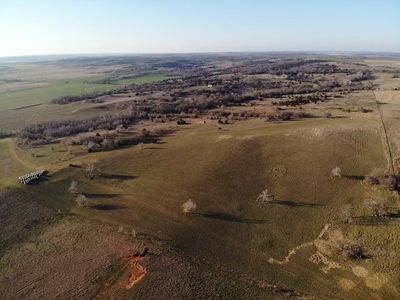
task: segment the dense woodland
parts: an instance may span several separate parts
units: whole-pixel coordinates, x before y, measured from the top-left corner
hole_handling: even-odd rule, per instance
[[[282,114],[250,114],[224,112],[224,108],[245,105],[253,101],[270,101],[273,105],[290,107],[328,101],[347,93],[373,88],[371,71],[363,64],[330,61],[326,59],[283,57],[279,58],[259,55],[254,57],[228,56],[218,56],[146,58],[126,58],[122,61],[118,58],[105,60],[97,59],[96,64],[121,63],[123,67],[119,68],[103,81],[108,84],[118,80],[156,72],[174,77],[162,81],[138,85],[133,84],[109,90],[78,95],[67,95],[52,100],[53,105],[62,105],[83,101],[104,104],[106,108],[109,97],[126,97],[126,101],[121,101],[108,107],[116,112],[81,120],[63,120],[30,125],[22,129],[20,136],[21,143],[46,143],[53,139],[101,129],[113,130],[122,126],[126,127],[140,120],[151,120],[176,121],[186,116],[195,117],[207,115],[217,119],[228,116],[236,118],[263,117],[267,120],[282,119]],[[73,63],[86,65],[94,62],[77,59]],[[294,114],[287,114],[292,119]]]

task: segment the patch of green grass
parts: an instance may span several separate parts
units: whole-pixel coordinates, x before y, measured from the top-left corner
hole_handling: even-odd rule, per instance
[[[8,110],[42,103],[49,103],[54,98],[67,95],[78,95],[95,91],[104,90],[115,88],[115,85],[100,84],[92,83],[91,78],[74,78],[76,79],[60,80],[61,79],[48,81],[46,86],[33,87],[21,90],[0,93],[0,111]]]

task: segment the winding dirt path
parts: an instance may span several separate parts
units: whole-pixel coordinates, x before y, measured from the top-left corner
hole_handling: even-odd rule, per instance
[[[306,247],[314,245],[317,241],[321,239],[326,232],[328,230],[331,228],[331,224],[326,224],[320,233],[317,238],[312,241],[304,243],[294,248],[289,251],[287,256],[282,260],[278,260],[271,257],[272,258],[269,258],[268,262],[272,264],[277,264],[282,265],[290,262],[290,260],[291,256],[295,255],[297,252],[298,251],[303,248]]]
[[[29,169],[33,169],[37,167],[37,166],[32,163],[22,159],[18,154],[15,148],[15,144],[14,146],[13,143],[11,139],[7,139],[6,141],[8,145],[10,154],[11,154],[14,159],[19,163],[25,167]]]

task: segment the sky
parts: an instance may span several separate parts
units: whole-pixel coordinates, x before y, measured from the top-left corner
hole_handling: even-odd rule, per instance
[[[263,51],[375,51],[400,52],[400,0],[79,0],[0,0],[0,56],[40,55],[46,54],[131,53],[161,53]]]

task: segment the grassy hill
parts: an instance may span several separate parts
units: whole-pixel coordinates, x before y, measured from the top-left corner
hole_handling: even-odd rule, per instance
[[[325,119],[278,124],[269,124],[259,121],[241,122],[219,130],[216,125],[198,124],[164,139],[160,144],[148,145],[142,150],[138,147],[87,155],[78,159],[77,164],[95,161],[104,176],[94,180],[85,179],[82,169],[68,168],[60,163],[48,182],[27,188],[41,203],[54,209],[68,210],[73,207],[72,197],[66,192],[71,179],[78,180],[80,189],[87,195],[92,209],[72,209],[73,213],[89,218],[108,222],[126,228],[134,228],[139,232],[169,241],[197,260],[206,261],[206,267],[220,266],[282,285],[303,293],[327,297],[348,297],[349,291],[340,288],[340,281],[349,280],[357,285],[350,291],[361,299],[366,291],[359,278],[347,271],[353,264],[348,262],[341,270],[331,270],[326,274],[320,270],[322,266],[311,263],[308,259],[317,249],[313,245],[305,247],[283,264],[271,264],[269,259],[283,260],[294,247],[315,240],[326,224],[341,228],[340,211],[345,204],[358,205],[362,203],[364,188],[357,178],[370,173],[377,168],[387,167],[387,161],[381,141],[379,123],[373,121],[338,119]],[[257,196],[266,188],[274,194],[276,201],[262,207],[256,202]],[[197,213],[187,216],[182,213],[181,204],[189,198],[196,202],[198,207]],[[338,180],[330,180],[330,170],[339,165],[344,176]]]
[[[347,95],[332,102],[308,105],[307,110],[315,114],[315,118],[286,122],[267,122],[255,119],[225,125],[199,118],[155,143],[87,154],[83,146],[74,146],[67,152],[67,145],[61,141],[48,145],[26,148],[18,145],[15,139],[0,140],[1,187],[11,187],[24,195],[25,209],[41,206],[47,215],[51,211],[55,216],[33,235],[23,234],[30,237],[18,242],[9,241],[5,244],[6,254],[0,260],[0,275],[16,276],[22,265],[27,265],[32,278],[40,281],[45,271],[51,274],[43,282],[58,282],[47,290],[36,282],[40,292],[35,292],[27,277],[14,289],[9,286],[0,290],[10,296],[46,293],[56,296],[73,297],[136,299],[179,298],[220,299],[284,299],[292,297],[299,299],[393,299],[400,297],[398,268],[400,260],[396,254],[400,246],[398,215],[385,219],[374,218],[363,204],[367,192],[384,193],[393,210],[398,210],[398,194],[363,182],[364,177],[380,169],[384,171],[389,169],[388,151],[376,100],[372,91]],[[318,245],[335,230],[366,249],[367,259],[345,261],[322,252]],[[390,127],[389,136],[395,149],[397,94],[377,94],[382,103],[383,118]],[[49,178],[31,186],[21,186],[16,179],[20,175],[39,166],[49,170]],[[78,181],[78,188],[89,200],[89,208],[77,208],[68,188],[72,180]],[[102,175],[92,180],[85,177],[85,166],[94,163]],[[266,189],[275,196],[273,202],[262,204],[256,201],[260,193]],[[197,210],[190,214],[182,213],[182,204],[190,198],[197,204]],[[351,205],[352,223],[343,222],[343,209]],[[13,218],[8,218],[7,228],[24,228],[25,224],[13,223]],[[341,167],[341,178],[331,179],[331,169]],[[370,107],[372,112],[362,113],[352,107]],[[153,124],[147,122],[136,126],[138,131]],[[150,254],[142,257],[138,254],[145,246]],[[18,214],[12,205],[4,205],[9,212]],[[333,112],[333,118],[320,117],[327,111]],[[28,220],[45,218],[28,213]],[[60,252],[68,259],[56,260]],[[72,279],[75,269],[79,280]],[[34,262],[44,264],[36,269]]]

